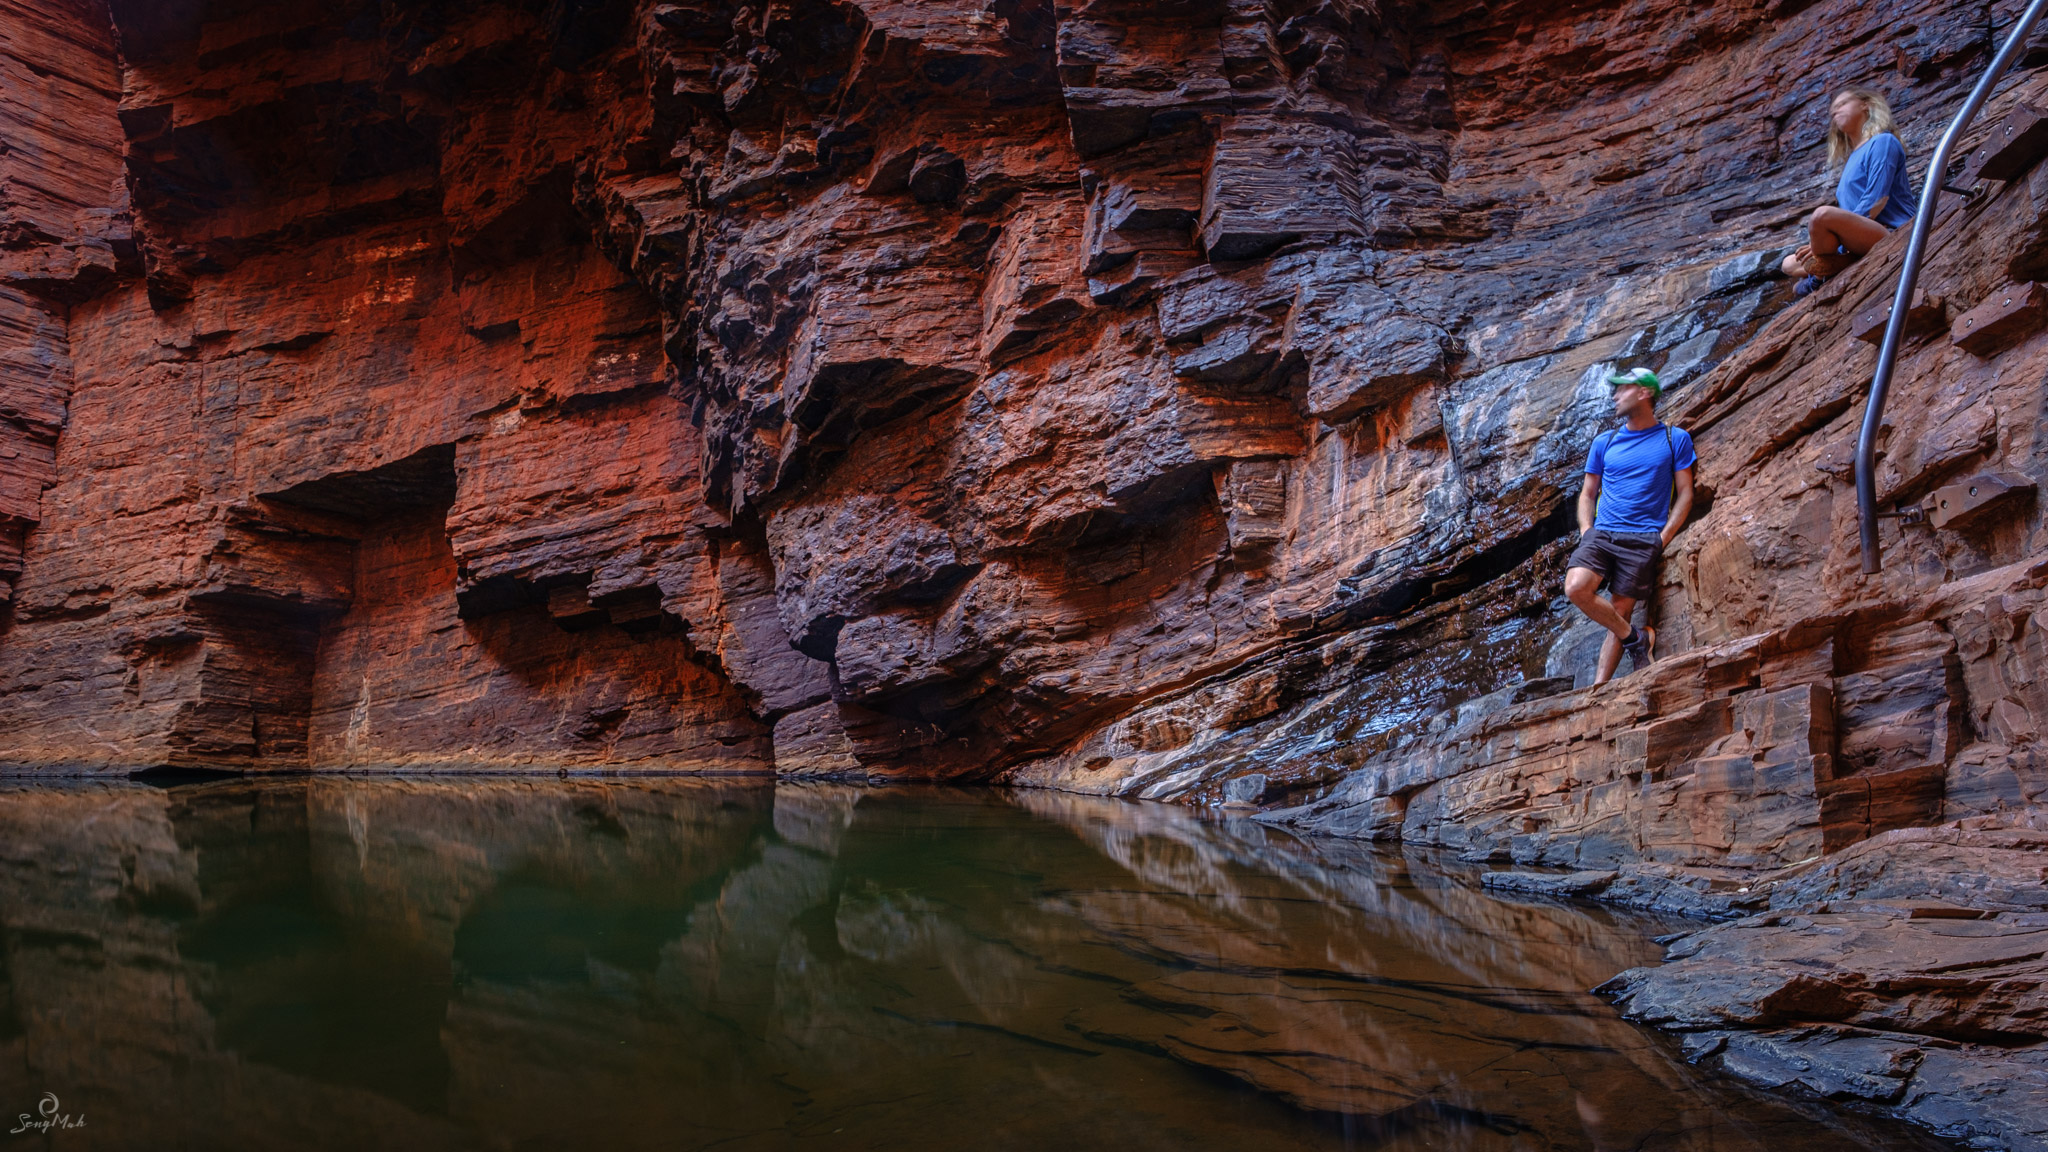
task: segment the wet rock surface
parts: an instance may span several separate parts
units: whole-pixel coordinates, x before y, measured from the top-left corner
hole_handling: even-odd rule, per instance
[[[1634,1019],[1678,1033],[1689,1058],[1761,1085],[1878,1105],[1972,1147],[2041,1148],[2048,1139],[2048,1003],[2042,996],[2048,972],[2048,834],[2028,827],[1988,827],[1981,821],[1884,833],[1822,863],[1759,876],[1697,911],[1741,918],[1670,938],[1662,964],[1629,970],[1601,986]],[[1486,878],[1493,890],[1640,902],[1643,888],[1676,881],[1631,869],[1557,876],[1499,872]]]
[[[1483,873],[1481,883],[1492,892],[1559,899],[1574,899],[1706,919],[1726,919],[1769,906],[1769,887],[1755,873],[1738,869],[1717,869],[1662,865],[1630,865],[1614,870],[1586,870],[1566,873],[1497,871]]]

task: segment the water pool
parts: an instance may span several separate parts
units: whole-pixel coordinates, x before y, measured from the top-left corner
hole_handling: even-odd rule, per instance
[[[297,778],[154,786],[127,783],[0,787],[4,1003],[0,1003],[0,1116],[75,1117],[83,1126],[32,1131],[52,1148],[869,1149],[1835,1149],[1940,1147],[1893,1123],[1758,1093],[1686,1066],[1670,1042],[1624,1022],[1586,988],[1655,956],[1666,921],[1488,896],[1454,868],[1357,843],[1312,840],[1173,808],[1045,793],[643,779]]]

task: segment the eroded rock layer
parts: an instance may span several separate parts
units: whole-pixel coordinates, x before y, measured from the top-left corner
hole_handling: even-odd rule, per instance
[[[1911,155],[1922,156],[2009,15],[1930,4],[975,3],[334,3],[75,0],[8,7],[0,187],[0,562],[10,613],[0,643],[0,759],[41,769],[515,766],[977,777],[1197,801],[1250,800],[1301,824],[1547,863],[1784,864],[1884,829],[2032,802],[2040,516],[2031,499],[2042,344],[2024,330],[1997,347],[1919,336],[1903,364],[1880,486],[1888,507],[1996,471],[2016,493],[1942,527],[1888,527],[1886,573],[1857,576],[1844,449],[1872,357],[1854,318],[1884,294],[1896,243],[1797,305],[1772,269],[1824,187],[1820,102],[1850,81],[1891,92]],[[1589,638],[1555,594],[1580,458],[1607,418],[1602,375],[1620,361],[1657,367],[1703,452],[1701,513],[1673,547],[1655,609],[1672,661],[1602,691],[1584,690]],[[1957,317],[2043,262],[2045,178],[2026,170],[1944,210],[1926,286]],[[1985,127],[2039,86],[2024,72],[1987,112]]]

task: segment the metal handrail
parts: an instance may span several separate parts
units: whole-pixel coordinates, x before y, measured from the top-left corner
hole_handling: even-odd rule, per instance
[[[1858,441],[1855,466],[1863,572],[1872,575],[1881,569],[1874,473],[1875,446],[1884,406],[1903,338],[1905,326],[1936,204],[1943,187],[1950,151],[1986,101],[1996,81],[2005,73],[2048,1],[2032,0],[1941,140],[1927,168],[1917,212],[1886,327]]]

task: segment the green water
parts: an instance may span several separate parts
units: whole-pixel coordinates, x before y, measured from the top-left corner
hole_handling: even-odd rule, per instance
[[[1,788],[0,1117],[36,1116],[45,1093],[82,1126],[6,1138],[74,1148],[881,1149],[1835,1149],[1932,1147],[1901,1127],[1712,1080],[1582,990],[1658,953],[1647,937],[1671,926],[1594,910],[1497,900],[1417,859],[1345,842],[1316,842],[1174,809],[1041,793],[627,780],[469,778]]]

